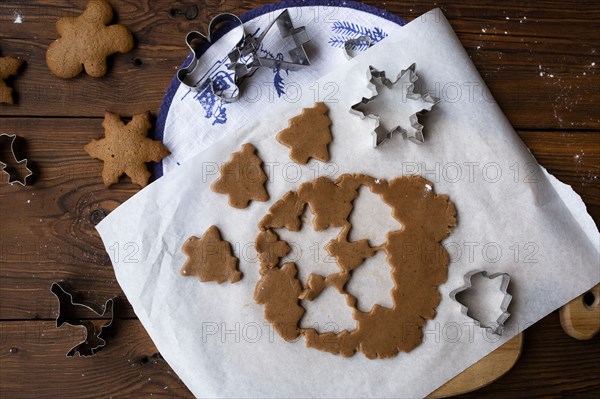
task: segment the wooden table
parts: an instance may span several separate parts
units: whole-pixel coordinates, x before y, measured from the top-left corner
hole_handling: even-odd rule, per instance
[[[67,81],[52,76],[44,62],[47,45],[58,36],[54,24],[58,17],[80,14],[84,1],[6,1],[0,2],[0,50],[3,55],[15,55],[28,63],[12,84],[17,94],[17,105],[0,107],[0,132],[20,134],[27,140],[27,154],[38,173],[34,185],[25,187],[6,185],[7,175],[0,176],[0,394],[1,398],[80,397],[192,397],[185,387],[160,356],[127,302],[122,303],[116,335],[105,349],[93,358],[65,358],[64,353],[82,337],[80,330],[67,327],[55,330],[56,300],[49,290],[52,281],[66,279],[93,299],[100,301],[117,294],[123,296],[104,248],[94,227],[102,217],[139,190],[127,182],[106,189],[100,180],[101,163],[86,156],[83,145],[103,134],[101,125],[104,109],[128,115],[149,110],[156,112],[175,70],[188,53],[182,40],[187,31],[205,27],[211,16],[224,11],[239,13],[254,8],[264,1],[166,0],[111,0],[119,22],[132,29],[137,44],[130,54],[113,56],[109,75],[96,80],[84,75]],[[542,165],[581,195],[596,223],[600,220],[600,5],[595,1],[541,1],[524,3],[519,1],[460,1],[368,2],[410,20],[436,6],[442,8],[486,82],[518,133]],[[588,341],[577,341],[563,333],[556,311],[526,331],[523,355],[510,373],[468,397],[518,396],[537,397],[600,396],[600,336]],[[23,23],[12,23],[20,15]],[[200,7],[194,16],[193,5]]]

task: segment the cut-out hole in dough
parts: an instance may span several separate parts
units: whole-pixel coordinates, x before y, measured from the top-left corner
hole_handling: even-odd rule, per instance
[[[356,241],[363,239],[368,239],[371,246],[378,246],[386,243],[386,234],[390,231],[402,230],[403,226],[392,215],[392,208],[384,202],[378,194],[372,193],[368,187],[362,186],[359,190],[359,195],[353,202],[353,210],[348,219],[352,226],[349,235],[349,240]]]
[[[382,250],[378,250],[373,257],[366,259],[360,267],[353,271],[352,277],[345,287],[347,292],[357,298],[357,309],[363,312],[369,312],[373,305],[377,304],[390,309],[393,305],[391,290],[395,287],[390,273],[391,269],[386,260],[386,253]]]
[[[468,316],[479,321],[482,326],[490,325],[497,321],[502,314],[501,306],[506,295],[501,290],[502,278],[495,278],[491,279],[480,274],[476,274],[471,277],[471,287],[457,294],[456,299],[462,304],[468,308]]]
[[[356,327],[356,321],[352,316],[352,308],[346,303],[346,296],[340,293],[333,287],[326,287],[323,291],[314,301],[302,301],[302,306],[306,311],[300,322],[300,328],[312,328],[316,330],[320,333],[333,332],[338,333],[344,330],[353,331]]]
[[[298,273],[297,277],[302,283],[304,287],[311,273],[319,274],[325,276],[341,271],[337,265],[335,257],[331,257],[325,248],[329,241],[335,239],[342,229],[330,227],[322,231],[314,231],[312,223],[313,215],[308,206],[302,218],[303,222],[301,229],[297,232],[290,231],[286,229],[274,229],[282,240],[287,242],[291,249],[290,253],[280,260],[280,264],[284,264],[287,262],[293,262],[297,265]]]

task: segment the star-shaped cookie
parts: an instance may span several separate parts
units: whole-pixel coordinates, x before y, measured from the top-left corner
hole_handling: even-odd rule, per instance
[[[13,97],[12,95],[13,89],[7,86],[4,80],[11,76],[15,76],[17,73],[23,62],[23,61],[11,56],[4,57],[0,57],[0,103],[9,104],[13,104]]]
[[[106,111],[103,125],[105,132],[105,138],[98,140],[93,140],[83,148],[92,157],[104,161],[104,167],[102,173],[104,184],[108,186],[117,182],[122,174],[128,175],[134,183],[143,187],[147,185],[150,174],[146,167],[145,162],[158,162],[170,153],[160,141],[155,141],[146,137],[148,131],[152,126],[149,120],[149,113],[134,115],[131,121],[127,124],[123,123],[120,116]]]

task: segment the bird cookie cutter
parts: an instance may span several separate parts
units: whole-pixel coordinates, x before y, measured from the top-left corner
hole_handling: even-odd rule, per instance
[[[115,297],[108,299],[103,306],[97,304],[91,301],[81,300],[76,300],[76,294],[65,280],[52,283],[51,292],[57,297],[59,304],[58,314],[56,320],[56,328],[60,327],[65,323],[74,326],[83,326],[86,330],[86,338],[68,351],[66,356],[71,357],[77,354],[84,357],[92,356],[106,345],[106,340],[103,336],[114,321],[114,304],[117,298]],[[111,318],[104,324],[97,329],[90,319],[86,319],[72,318],[68,316],[69,311],[74,307],[82,307],[94,312],[97,316],[102,317],[109,313]]]
[[[27,166],[28,161],[27,158],[21,159],[23,160],[18,160],[14,147],[15,142],[18,136],[14,134],[4,134],[0,134],[0,146],[5,141],[9,141],[8,146],[10,146],[10,152],[12,155],[13,161],[18,165],[23,165],[27,173],[23,176],[22,181],[15,173],[14,177],[11,172],[7,170],[8,164],[0,159],[0,170],[9,176],[8,184],[13,185],[16,183],[20,184],[22,186],[26,186],[27,182],[27,178],[31,176],[34,173]]]
[[[460,304],[462,313],[468,317],[474,320],[475,324],[480,327],[488,330],[494,334],[498,335],[502,335],[505,321],[509,318],[510,314],[508,308],[513,296],[506,291],[510,282],[510,276],[506,273],[497,273],[490,275],[485,271],[476,270],[468,273],[464,276],[464,285],[450,293],[451,298]],[[477,275],[480,275],[485,278],[492,280],[497,278],[501,278],[500,285],[500,292],[504,295],[500,307],[501,315],[495,320],[485,323],[480,320],[469,313],[469,308],[457,299],[457,295],[471,288],[472,286],[472,278]]]
[[[239,86],[245,77],[250,75],[261,67],[279,67],[286,70],[294,70],[311,64],[303,45],[310,41],[305,26],[295,28],[287,8],[275,18],[258,37],[246,34],[243,23],[238,16],[228,13],[219,14],[210,21],[207,36],[195,30],[186,34],[186,43],[192,53],[192,59],[188,65],[180,69],[177,74],[178,80],[188,87],[196,91],[201,91],[209,87],[215,96],[227,102],[237,101],[240,95]],[[232,72],[233,76],[231,82],[235,87],[231,88],[229,84],[223,84],[222,79],[213,79],[211,73],[216,72],[211,69],[199,72],[197,70],[200,65],[199,59],[208,45],[213,43],[213,38],[220,37],[231,30],[236,30],[236,43],[231,51],[227,55],[228,63],[225,64],[226,70]],[[275,23],[278,27],[282,38],[292,37],[295,47],[288,53],[292,60],[286,60],[275,58],[261,57],[257,54],[266,36]]]
[[[434,106],[440,102],[440,99],[432,96],[428,93],[424,94],[414,93],[414,84],[418,79],[416,72],[416,64],[412,63],[406,70],[402,70],[394,82],[386,77],[385,71],[380,71],[370,65],[367,76],[369,82],[367,86],[372,94],[369,98],[364,98],[359,102],[351,106],[349,112],[359,116],[363,119],[366,118],[373,119],[376,124],[375,128],[372,132],[373,138],[373,147],[376,148],[388,139],[392,138],[393,134],[397,132],[402,134],[403,138],[417,144],[424,143],[423,130],[424,126],[418,122],[418,114],[428,111],[431,111]],[[393,89],[397,87],[402,90],[402,103],[405,107],[412,102],[414,106],[408,118],[409,127],[400,125],[395,122],[390,126],[383,126],[382,119],[390,117],[389,115],[385,115],[372,113],[367,110],[368,104],[375,102],[380,94],[377,90],[377,86],[384,86],[388,89]]]

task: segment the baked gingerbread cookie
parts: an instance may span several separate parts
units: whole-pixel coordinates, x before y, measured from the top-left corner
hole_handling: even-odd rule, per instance
[[[256,153],[256,149],[252,144],[246,143],[239,152],[233,153],[229,161],[222,165],[219,178],[212,183],[211,188],[214,192],[228,195],[228,202],[230,206],[241,209],[246,208],[251,200],[263,202],[269,200],[269,196],[265,188],[267,177],[262,168],[263,161]]]
[[[181,269],[181,274],[185,276],[196,276],[202,282],[207,282],[212,281],[220,284],[226,281],[233,283],[239,281],[242,277],[242,273],[237,270],[238,260],[231,252],[231,246],[229,242],[222,240],[220,233],[217,227],[214,225],[208,228],[201,238],[193,236],[187,239],[182,248],[183,252],[188,256],[188,259]]]
[[[301,114],[289,120],[289,127],[277,134],[276,138],[278,142],[290,148],[290,158],[295,162],[302,164],[306,164],[311,157],[323,162],[328,162],[330,158],[328,146],[332,140],[332,136],[330,131],[331,121],[327,114],[329,110],[327,106],[324,102],[317,102],[313,108],[304,108]]]
[[[13,104],[13,89],[7,86],[4,81],[11,76],[15,76],[23,63],[23,61],[11,56],[7,56],[5,57],[0,57],[0,103],[7,104]]]
[[[125,125],[120,116],[110,112],[106,112],[103,127],[105,131],[105,138],[98,140],[93,140],[83,148],[92,157],[104,161],[104,167],[102,173],[104,183],[107,187],[117,182],[122,174],[128,175],[134,183],[143,187],[147,185],[150,174],[146,167],[146,162],[158,162],[170,153],[160,141],[155,141],[146,137],[148,131],[152,126],[149,120],[149,113],[134,115],[131,121]]]
[[[107,70],[106,58],[115,53],[129,53],[133,48],[134,42],[130,31],[122,25],[108,25],[113,18],[113,11],[107,0],[90,0],[84,12],[76,17],[63,17],[58,20],[56,25],[60,38],[50,44],[46,54],[47,65],[53,74],[62,78],[72,78],[80,74],[84,67],[87,74],[93,77],[100,77],[106,74]]]

